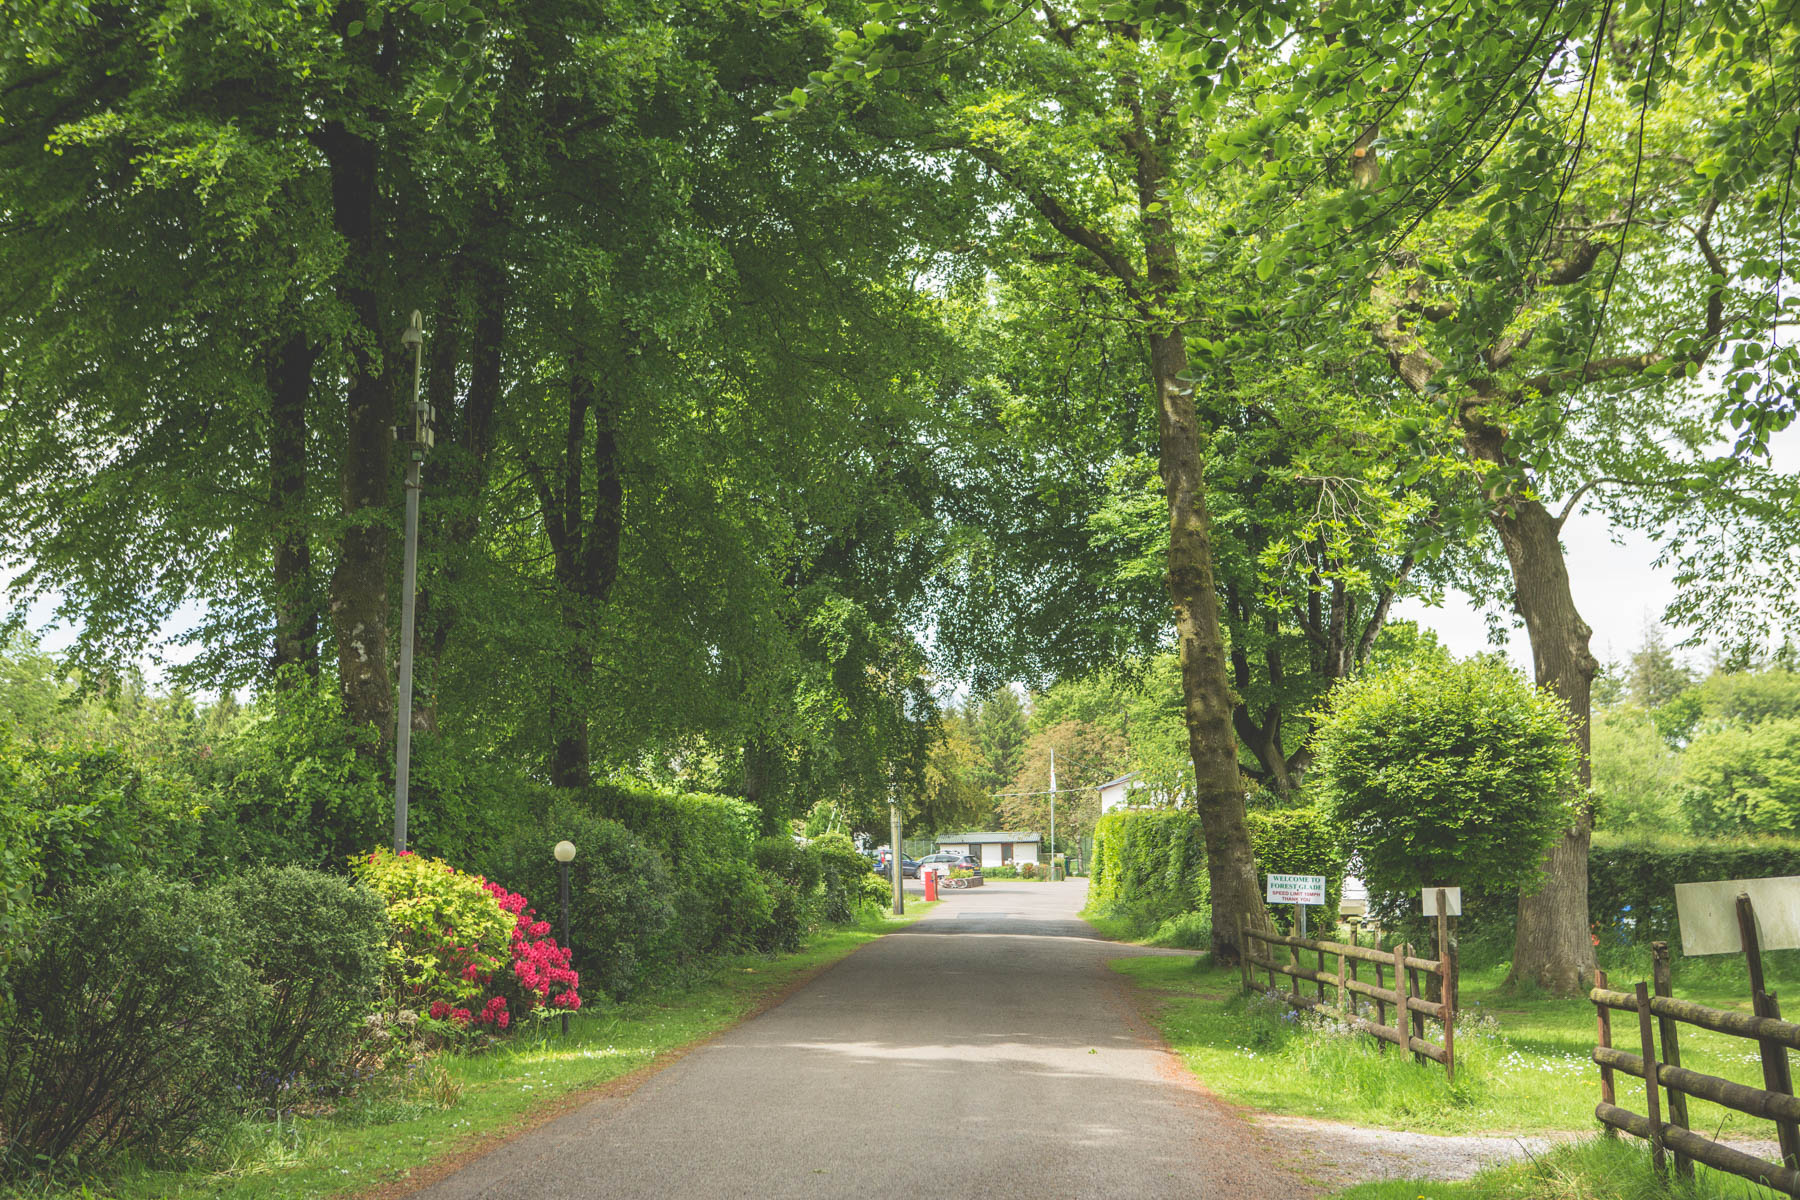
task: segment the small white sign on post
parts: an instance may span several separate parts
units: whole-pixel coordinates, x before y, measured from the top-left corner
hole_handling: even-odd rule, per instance
[[[1744,946],[1738,923],[1736,897],[1746,893],[1753,903],[1761,950],[1800,948],[1800,877],[1776,877],[1761,879],[1687,883],[1674,885],[1684,955],[1691,956],[1740,952]]]
[[[1425,916],[1432,917],[1438,915],[1437,894],[1440,890],[1445,893],[1445,916],[1461,916],[1461,900],[1460,887],[1445,887],[1443,888],[1424,888],[1422,894],[1422,906]]]
[[[1267,878],[1266,901],[1270,903],[1309,905],[1323,905],[1325,901],[1326,880],[1323,876],[1270,874]]]

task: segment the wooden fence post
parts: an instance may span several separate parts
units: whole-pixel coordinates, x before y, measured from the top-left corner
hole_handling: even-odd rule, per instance
[[[1648,1130],[1654,1166],[1657,1174],[1666,1176],[1667,1166],[1663,1138],[1659,1091],[1659,1068],[1653,1031],[1648,985],[1640,980],[1636,985],[1644,1077],[1647,1090],[1647,1106]]]
[[[1672,997],[1672,975],[1668,944],[1664,941],[1653,941],[1651,945],[1653,957],[1652,970],[1654,992],[1657,997]],[[1670,1016],[1659,1016],[1658,1022],[1662,1048],[1662,1061],[1673,1068],[1681,1066],[1678,1030],[1679,1022]],[[1670,1123],[1683,1130],[1689,1130],[1686,1093],[1665,1084]],[[1678,1149],[1673,1152],[1677,1176],[1691,1180],[1694,1176],[1693,1161],[1688,1155]]]
[[[1454,1043],[1455,1011],[1457,996],[1455,964],[1451,946],[1450,919],[1447,914],[1447,897],[1445,889],[1439,888],[1436,893],[1437,923],[1439,956],[1440,998],[1442,1005],[1443,1042],[1446,1054],[1446,1078],[1453,1081],[1455,1060]]]
[[[1400,943],[1394,949],[1394,988],[1398,1003],[1395,1027],[1399,1035],[1399,1045],[1403,1051],[1410,1048],[1410,1024],[1409,1017],[1410,987],[1405,963],[1408,947],[1405,943]],[[1420,1062],[1424,1061],[1419,1056],[1414,1055]]]
[[[1422,1008],[1413,1007],[1412,1012],[1412,1025],[1409,1036],[1422,1040],[1426,1040],[1426,1015]],[[1409,966],[1406,968],[1410,1001],[1424,998],[1425,994],[1420,985],[1420,976],[1417,968]],[[1409,942],[1404,948],[1406,957],[1411,957],[1413,949]],[[1426,1060],[1423,1056],[1415,1053],[1416,1061],[1423,1065]]]
[[[1354,995],[1345,987],[1347,955],[1340,950],[1338,954],[1336,981],[1338,1006],[1347,1014],[1354,1016]]]
[[[1299,956],[1299,948],[1290,942],[1288,946],[1290,954],[1290,964],[1294,971],[1290,978],[1291,982],[1291,992],[1296,1002],[1299,998],[1301,982],[1298,972],[1301,967]],[[1299,1008],[1297,1003],[1293,1006]]]
[[[1757,1016],[1779,1018],[1779,1007],[1776,996],[1766,991],[1758,932],[1752,902],[1747,894],[1739,893],[1736,902],[1740,932],[1752,993],[1753,1010]],[[1765,1087],[1769,1091],[1792,1096],[1793,1090],[1787,1051],[1779,1042],[1759,1038]],[[1800,1124],[1790,1120],[1775,1119],[1783,1164],[1791,1169],[1800,1168]]]
[[[1598,1045],[1605,1049],[1612,1049],[1610,1009],[1606,1004],[1596,1001]],[[1616,1096],[1612,1067],[1603,1064],[1600,1068],[1602,1101],[1607,1105],[1616,1106]],[[1594,985],[1597,990],[1607,990],[1607,974],[1596,966],[1594,973]],[[1603,1124],[1602,1128],[1605,1136],[1616,1138],[1619,1132],[1611,1125]]]
[[[1376,999],[1377,1015],[1377,1023],[1383,1026],[1387,1026],[1386,1001],[1377,995]],[[1377,989],[1385,990],[1386,986],[1384,979],[1384,967],[1382,961],[1378,959],[1375,963]],[[1386,1039],[1378,1040],[1378,1052],[1385,1055],[1387,1043]],[[1374,947],[1378,949],[1379,936]]]
[[[1250,941],[1249,937],[1247,915],[1240,912],[1238,919],[1239,945],[1242,989],[1246,994],[1251,991]]]
[[[1315,946],[1317,962],[1317,975],[1321,977],[1325,975],[1325,965],[1326,953],[1322,947]],[[1315,978],[1317,998],[1322,1005],[1325,1001],[1326,993],[1326,984],[1323,978]]]

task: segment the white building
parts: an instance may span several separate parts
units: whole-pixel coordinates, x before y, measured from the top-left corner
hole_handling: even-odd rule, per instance
[[[1141,772],[1134,772],[1099,785],[1101,814],[1132,806],[1129,793],[1145,785],[1139,778]]]
[[[1039,863],[1040,835],[1033,833],[996,832],[980,832],[944,836],[936,841],[939,852],[967,854],[977,857],[983,867]]]

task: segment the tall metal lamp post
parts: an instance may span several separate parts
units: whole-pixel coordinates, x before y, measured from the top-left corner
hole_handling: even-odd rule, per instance
[[[570,866],[576,853],[576,846],[571,842],[563,839],[553,849],[553,854],[559,865],[563,945],[566,950],[572,950],[569,941],[570,885]],[[562,1035],[566,1036],[569,1031],[569,1016],[566,1007],[561,1014]]]
[[[405,528],[401,638],[396,748],[394,851],[399,854],[406,850],[411,747],[418,534],[422,462],[434,442],[432,406],[421,402],[422,349],[423,333],[421,313],[414,310],[401,340],[414,351],[414,376],[410,426],[395,427],[395,437],[407,443],[408,459],[405,480]]]

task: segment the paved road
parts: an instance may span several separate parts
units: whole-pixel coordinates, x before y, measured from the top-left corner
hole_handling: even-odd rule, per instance
[[[1078,917],[1085,884],[997,883],[951,896],[927,918],[859,950],[773,1008],[656,1074],[630,1094],[596,1101],[496,1150],[417,1195],[435,1200],[667,1197],[950,1197],[997,1194],[1067,1197],[1291,1197],[1309,1190],[1278,1166],[1252,1127],[1188,1083],[1171,1055],[1146,1034],[1122,980],[1103,963],[1131,950],[1098,940]]]

